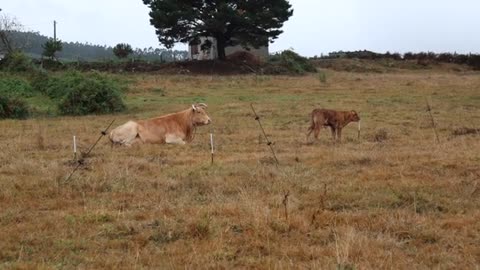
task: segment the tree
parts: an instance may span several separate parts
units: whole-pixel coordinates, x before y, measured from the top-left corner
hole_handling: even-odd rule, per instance
[[[113,53],[119,58],[125,58],[129,55],[133,53],[133,49],[132,48],[129,44],[123,43],[118,43],[113,49]]]
[[[55,40],[50,38],[50,39],[47,40],[43,46],[42,44],[43,51],[42,55],[48,57],[53,60],[54,59],[56,58],[55,55],[56,52],[62,51],[63,47],[62,42],[59,40]]]
[[[148,6],[151,10],[149,14],[151,18],[150,22],[155,27],[160,43],[170,49],[178,42],[186,43],[193,42],[199,42],[200,37],[214,37],[217,42],[218,57],[225,60],[225,47],[229,46],[240,45],[247,48],[251,46],[256,48],[267,45],[279,36],[282,32],[283,23],[293,14],[293,9],[287,0],[258,0],[254,1],[244,0],[237,1],[231,0],[143,0],[144,4]]]
[[[23,28],[22,24],[15,18],[1,12],[0,17],[0,52],[5,51],[8,55],[16,50],[20,49],[18,45],[12,39],[12,35],[16,32],[21,31]]]

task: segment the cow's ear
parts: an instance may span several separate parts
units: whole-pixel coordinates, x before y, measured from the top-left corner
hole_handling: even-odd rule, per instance
[[[196,111],[197,109],[193,103],[192,106],[193,111]]]
[[[355,112],[357,111],[353,110],[350,112],[355,115],[357,113]]]

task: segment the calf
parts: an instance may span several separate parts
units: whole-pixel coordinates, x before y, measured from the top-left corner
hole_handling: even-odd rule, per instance
[[[351,122],[359,122],[359,129],[360,127],[360,119],[356,111],[338,111],[326,109],[314,109],[311,114],[311,120],[307,135],[307,142],[309,142],[309,137],[313,131],[315,139],[317,139],[320,132],[321,128],[326,127],[330,127],[332,133],[332,137],[334,141],[341,141],[341,134],[342,130],[345,126]]]

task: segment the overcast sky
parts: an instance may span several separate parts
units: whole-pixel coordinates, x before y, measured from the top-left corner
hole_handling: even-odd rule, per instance
[[[394,52],[421,51],[475,53],[480,53],[480,0],[320,0],[289,0],[294,9],[294,14],[284,26],[284,33],[270,47],[271,52],[292,48],[303,55],[311,56],[341,50],[370,50],[378,52]],[[53,35],[53,20],[58,20],[57,35],[62,41],[77,41],[103,45],[114,45],[124,41],[135,47],[160,47],[154,29],[149,23],[148,8],[139,0],[0,0],[1,12],[13,15],[30,30],[36,31],[49,36]],[[186,45],[178,45],[177,49],[186,49]]]

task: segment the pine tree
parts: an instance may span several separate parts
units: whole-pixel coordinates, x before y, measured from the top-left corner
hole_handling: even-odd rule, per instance
[[[118,43],[113,49],[113,53],[119,58],[125,58],[129,55],[133,53],[133,49],[132,48],[129,44],[123,43]]]
[[[238,1],[230,0],[142,0],[150,9],[151,24],[155,27],[160,42],[168,48],[172,48],[176,42],[186,43],[191,42],[198,42],[200,37],[214,37],[217,41],[218,57],[225,60],[225,47],[239,45],[256,48],[267,45],[275,39],[283,32],[281,28],[293,13],[290,3],[286,0],[242,0]]]
[[[62,51],[63,47],[62,43],[60,40],[48,39],[42,47],[43,48],[43,52],[42,55],[47,57],[53,60],[53,59],[57,58],[55,56],[56,52]]]

